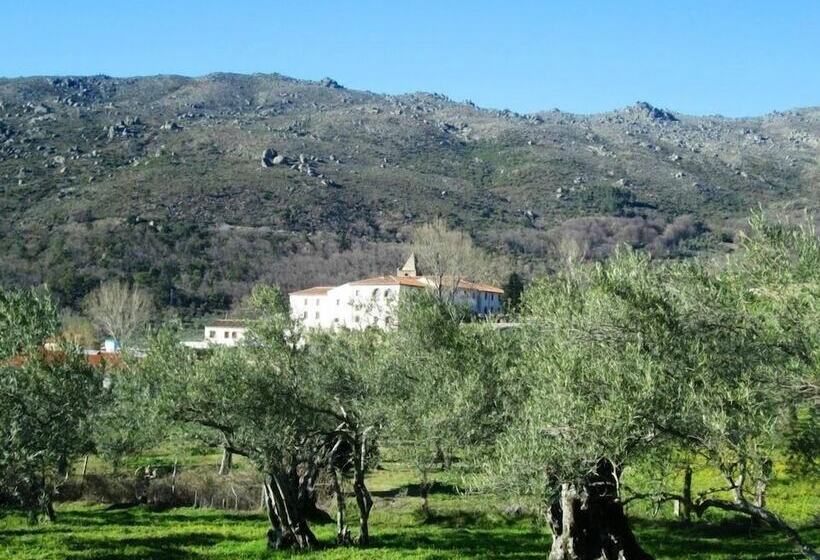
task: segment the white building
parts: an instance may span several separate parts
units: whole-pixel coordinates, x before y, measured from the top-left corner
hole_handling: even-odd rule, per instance
[[[301,321],[305,327],[328,329],[342,327],[357,329],[373,326],[387,329],[394,320],[395,310],[400,294],[407,290],[426,289],[435,289],[438,284],[433,278],[417,275],[415,256],[411,255],[403,267],[393,276],[382,276],[354,281],[338,286],[320,286],[289,293],[292,318]],[[503,290],[494,286],[459,280],[454,295],[454,301],[466,305],[475,315],[490,315],[501,311]],[[446,289],[450,290],[454,287],[449,285]]]
[[[221,319],[210,322],[206,325],[204,331],[204,340],[206,345],[236,346],[245,336],[247,329],[243,321],[228,319]]]

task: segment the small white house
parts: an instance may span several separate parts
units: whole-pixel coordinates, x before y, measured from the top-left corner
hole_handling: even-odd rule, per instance
[[[309,328],[333,329],[341,327],[359,329],[371,326],[389,328],[395,319],[395,308],[401,293],[408,290],[435,289],[437,280],[417,274],[415,256],[411,255],[403,267],[395,275],[374,277],[350,282],[337,286],[320,286],[289,293],[291,316]],[[501,311],[503,290],[491,285],[458,280],[454,300],[465,305],[476,315],[491,315]],[[447,290],[454,289],[451,284]]]
[[[228,346],[236,346],[245,336],[247,329],[244,322],[240,320],[228,319],[220,319],[211,322],[206,325],[204,329],[204,340],[205,346],[215,345]]]

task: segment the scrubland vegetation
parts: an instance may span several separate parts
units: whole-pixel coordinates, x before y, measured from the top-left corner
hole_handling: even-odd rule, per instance
[[[818,495],[818,350],[820,346],[820,242],[813,227],[773,223],[755,215],[735,254],[719,260],[659,261],[626,249],[602,264],[586,264],[577,252],[568,251],[559,271],[532,283],[523,293],[511,328],[474,320],[433,292],[402,299],[394,330],[306,332],[290,319],[279,289],[259,284],[246,301],[253,333],[242,347],[195,352],[178,344],[178,325],[169,322],[152,335],[144,358],[130,357],[125,368],[104,373],[86,364],[66,341],[59,352],[42,352],[42,342],[59,330],[57,313],[50,295],[38,290],[0,292],[0,498],[5,514],[0,523],[1,553],[13,558],[269,557],[302,550],[321,558],[549,558],[553,560],[675,558],[816,558]]]

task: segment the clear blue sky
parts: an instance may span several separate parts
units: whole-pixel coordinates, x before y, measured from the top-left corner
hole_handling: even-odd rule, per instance
[[[238,0],[0,0],[0,76],[102,73],[117,76],[171,73],[197,76],[216,71],[275,72],[306,79],[333,78],[348,87],[386,93],[429,91],[443,93],[457,100],[469,99],[483,106],[527,112],[555,108],[578,112],[598,112],[642,100],[690,114],[752,115],[800,106],[820,105],[820,0],[586,1],[446,1],[313,1],[269,2]]]

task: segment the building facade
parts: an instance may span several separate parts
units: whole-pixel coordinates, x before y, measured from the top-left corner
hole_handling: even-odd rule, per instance
[[[228,319],[221,319],[210,322],[206,325],[204,331],[204,341],[205,345],[235,346],[241,342],[245,336],[247,329],[243,321]]]
[[[412,254],[403,267],[397,270],[396,275],[374,277],[350,282],[337,286],[320,286],[289,293],[291,316],[302,323],[305,327],[326,329],[341,328],[360,329],[368,327],[388,328],[394,323],[396,307],[401,293],[409,290],[428,289],[438,289],[439,280],[417,274],[415,258]],[[449,281],[445,279],[442,283],[447,285],[447,290],[453,293],[453,299],[456,303],[467,306],[473,314],[484,316],[499,313],[502,309],[503,290],[494,286],[461,280]]]

